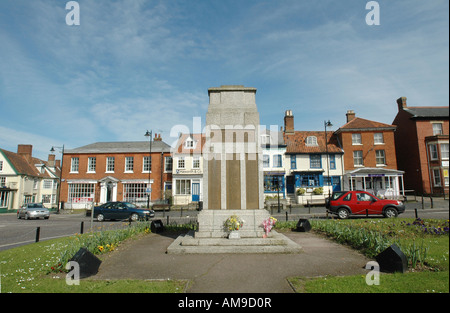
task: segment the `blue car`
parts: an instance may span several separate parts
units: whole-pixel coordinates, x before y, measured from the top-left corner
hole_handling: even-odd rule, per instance
[[[107,203],[94,207],[94,217],[97,221],[101,222],[105,220],[130,220],[134,221],[141,220],[147,220],[155,216],[155,212],[150,209],[140,209],[134,204],[127,202],[107,202]]]

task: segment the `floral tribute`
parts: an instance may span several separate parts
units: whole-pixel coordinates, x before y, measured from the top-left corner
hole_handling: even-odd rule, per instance
[[[271,230],[275,225],[277,221],[277,219],[273,217],[269,217],[263,221],[262,225],[265,231],[265,235],[264,233],[263,237],[266,238]]]
[[[229,231],[237,231],[244,226],[244,220],[242,220],[239,216],[235,215],[231,215],[224,223],[224,227]]]

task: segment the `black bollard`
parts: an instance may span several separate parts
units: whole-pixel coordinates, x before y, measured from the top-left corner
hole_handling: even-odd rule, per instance
[[[36,243],[39,242],[40,236],[40,227],[37,227],[36,232],[36,236],[35,241]]]

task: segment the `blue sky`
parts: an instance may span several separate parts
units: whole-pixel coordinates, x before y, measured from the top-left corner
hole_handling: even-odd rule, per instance
[[[378,1],[380,8],[380,25],[368,26],[365,21],[368,11],[364,0],[327,1],[285,0],[163,0],[159,1],[129,0],[80,0],[80,26],[66,26],[66,0],[0,0],[0,148],[16,151],[18,144],[33,144],[34,155],[46,159],[52,145],[73,148],[99,141],[122,141],[147,140],[144,136],[147,128],[162,134],[163,140],[170,144],[175,140],[170,134],[172,127],[178,124],[192,128],[193,116],[201,116],[203,124],[208,104],[207,88],[230,84],[238,84],[258,88],[256,99],[262,125],[282,125],[285,110],[293,110],[296,130],[323,130],[323,120],[332,120],[334,130],[345,123],[345,113],[352,108],[359,117],[391,124],[397,112],[396,99],[405,95],[410,106],[449,106],[449,0],[400,0]]]

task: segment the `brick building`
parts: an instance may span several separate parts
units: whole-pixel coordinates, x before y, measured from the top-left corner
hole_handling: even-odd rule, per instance
[[[448,174],[449,162],[449,107],[411,107],[407,106],[406,97],[402,97],[397,100],[398,112],[393,122],[397,127],[395,138],[397,154],[397,160],[399,168],[405,172],[405,188],[419,193],[432,194],[440,194],[449,192],[449,178]]]
[[[63,158],[62,180],[61,187],[61,199],[65,204],[65,208],[83,209],[92,204],[104,203],[110,201],[127,201],[146,207],[149,193],[151,202],[166,198],[166,191],[171,194],[172,184],[172,159],[169,145],[162,141],[160,136],[155,136],[151,143],[151,158],[150,154],[150,141],[130,142],[98,142],[74,149],[65,151]]]
[[[344,177],[343,182],[345,190],[366,190],[374,194],[382,197],[393,198],[399,197],[403,192],[403,172],[397,169],[396,151],[394,135],[396,130],[396,126],[373,121],[357,117],[354,111],[350,110],[346,113],[347,119],[347,123],[341,127],[335,132],[342,147],[345,152],[344,159]]]

